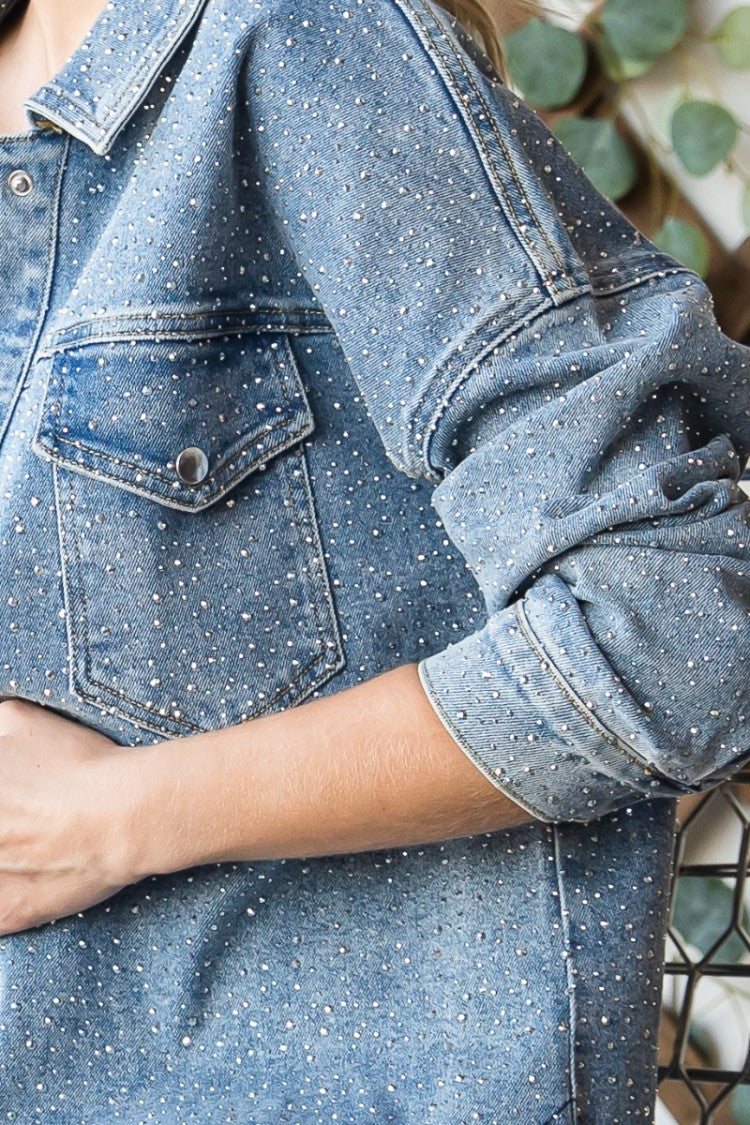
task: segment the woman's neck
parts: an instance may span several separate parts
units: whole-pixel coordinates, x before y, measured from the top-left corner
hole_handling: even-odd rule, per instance
[[[19,31],[29,45],[33,44],[34,53],[44,58],[48,73],[45,81],[54,76],[84,39],[95,21],[107,4],[108,0],[67,0],[62,4],[57,0],[28,0],[20,17]]]
[[[28,127],[23,106],[26,99],[58,73],[82,41],[109,0],[68,0],[63,4],[58,0],[28,0],[15,8],[0,29],[0,134],[23,132]]]

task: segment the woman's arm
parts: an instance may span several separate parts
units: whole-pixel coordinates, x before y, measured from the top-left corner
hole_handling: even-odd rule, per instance
[[[420,844],[515,826],[533,819],[479,773],[439,721],[420,684],[415,663],[409,663],[335,694],[225,730],[183,738],[141,752],[130,776],[136,798],[127,835],[131,843],[127,869],[135,877],[210,861],[315,856]],[[160,825],[166,801],[169,811]]]
[[[422,688],[413,662],[353,687],[234,727],[139,748],[122,748],[100,734],[34,704],[14,700],[0,704],[0,933],[13,932],[84,909],[148,874],[171,872],[205,862],[327,855],[426,843],[514,826],[532,819],[482,776],[439,721]]]

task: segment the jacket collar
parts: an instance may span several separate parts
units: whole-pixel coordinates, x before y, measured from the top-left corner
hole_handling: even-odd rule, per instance
[[[137,109],[160,72],[175,52],[197,19],[207,0],[162,0],[158,3],[141,3],[134,0],[111,0],[82,43],[60,72],[26,101],[25,105],[30,114],[54,124],[84,142],[96,153],[102,155],[109,151],[115,139]],[[18,1],[0,0],[0,24]]]

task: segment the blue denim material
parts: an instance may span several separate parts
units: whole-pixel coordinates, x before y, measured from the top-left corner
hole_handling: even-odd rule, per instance
[[[749,354],[718,331],[706,285],[640,235],[591,186],[535,116],[491,76],[485,59],[449,17],[423,0],[317,3],[169,0],[147,8],[114,0],[65,69],[29,101],[29,132],[0,141],[0,472],[0,538],[7,592],[0,606],[0,693],[45,703],[131,746],[215,728],[335,692],[411,660],[440,719],[481,772],[539,818],[527,828],[395,851],[205,868],[145,881],[77,917],[0,940],[0,1114],[7,1120],[85,1122],[613,1122],[649,1118],[654,1100],[656,1027],[675,796],[711,786],[747,760],[748,509],[738,481],[750,451]],[[180,480],[176,456],[193,445],[207,452],[209,473],[195,485]],[[14,196],[7,178],[17,168],[32,175],[33,192]]]

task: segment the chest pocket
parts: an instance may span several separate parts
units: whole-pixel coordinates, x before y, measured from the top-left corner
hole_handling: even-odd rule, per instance
[[[79,696],[160,734],[184,734],[231,724],[300,701],[345,665],[323,553],[302,439],[314,429],[314,421],[286,331],[219,331],[213,323],[202,330],[100,339],[81,333],[46,352],[46,396],[34,441],[35,453],[53,462],[71,659],[71,687]]]

